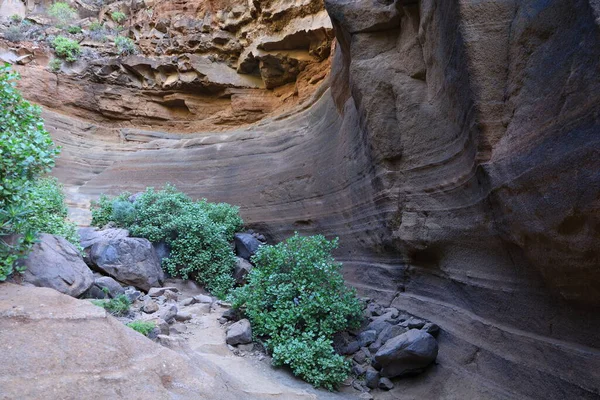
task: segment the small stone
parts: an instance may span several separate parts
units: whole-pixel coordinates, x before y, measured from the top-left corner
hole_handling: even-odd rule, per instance
[[[354,354],[353,359],[355,361],[359,364],[363,364],[366,360],[367,357],[364,351],[361,350]]]
[[[252,331],[250,323],[247,319],[242,319],[229,327],[227,331],[226,340],[227,344],[234,345],[251,343],[252,339]]]
[[[189,306],[195,304],[196,302],[195,298],[191,297],[192,298],[187,298],[181,301],[180,304],[185,307],[185,306]]]
[[[236,320],[238,316],[237,310],[233,309],[227,309],[224,313],[223,311],[222,317],[228,320]]]
[[[142,305],[142,310],[144,313],[151,314],[156,312],[160,309],[158,305],[155,301],[149,299],[145,301],[143,307]]]
[[[355,353],[360,350],[360,345],[357,341],[353,341],[349,343],[342,349],[342,354],[345,355],[350,355]]]
[[[141,297],[141,292],[132,287],[128,287],[130,288],[125,289],[125,295],[127,296],[131,303],[135,302],[137,300]]]
[[[177,307],[174,305],[172,305],[161,314],[161,318],[170,324],[174,321],[176,314],[177,316],[178,311]]]
[[[180,291],[175,287],[168,287],[156,288],[154,287],[149,289],[148,294],[151,297],[158,297],[164,294],[166,290],[167,291],[178,292]]]
[[[361,365],[357,364],[353,366],[352,371],[353,374],[358,377],[364,374],[366,371],[365,367],[364,367]]]
[[[358,341],[360,345],[360,347],[364,347],[369,345],[374,342],[377,338],[378,334],[376,330],[368,330],[360,333],[358,337]]]
[[[178,294],[172,291],[168,290],[169,291],[165,291],[164,296],[167,302],[168,301],[178,301]]]
[[[383,390],[389,390],[393,389],[394,385],[391,381],[391,380],[385,377],[383,377],[379,379],[378,387]]]
[[[371,315],[376,316],[381,316],[383,313],[383,307],[377,303],[373,302],[372,302],[367,305],[367,310]]]
[[[429,322],[428,322],[420,329],[432,335],[433,336],[437,336],[440,330],[440,327],[436,324]]]
[[[159,334],[165,335],[169,335],[170,333],[170,328],[168,323],[161,318],[154,320],[156,326],[159,330]]]
[[[241,344],[236,347],[241,351],[250,352],[254,349],[254,344],[252,343],[248,343],[250,344]]]
[[[367,392],[368,390],[360,381],[356,380],[355,379],[352,383],[352,387],[356,390],[363,392]]]
[[[201,295],[194,296],[195,301],[198,303],[204,303],[211,304],[213,301],[212,297],[205,295]]]
[[[379,372],[372,367],[368,367],[365,373],[365,378],[366,386],[369,388],[373,389],[377,388],[380,381],[380,376]]]
[[[425,321],[415,318],[411,318],[411,319],[407,321],[407,327],[410,329],[420,329],[424,327],[425,323]]]
[[[192,319],[192,314],[185,312],[178,312],[175,317],[175,320],[181,322],[188,321]]]
[[[390,315],[390,319],[397,319],[399,316],[399,310],[393,307],[391,307],[383,310],[385,314],[389,314]]]
[[[224,324],[228,322],[229,321],[225,318],[223,317],[219,317],[221,318],[218,318],[218,322],[221,324]]]

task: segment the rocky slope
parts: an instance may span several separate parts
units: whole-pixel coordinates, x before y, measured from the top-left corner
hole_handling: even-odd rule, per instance
[[[362,291],[441,325],[439,367],[425,378],[438,383],[429,398],[598,398],[600,394],[600,313],[600,217],[600,114],[600,6],[597,1],[496,0],[451,2],[440,0],[351,1],[327,0],[325,6],[337,36],[329,78],[300,101],[270,114],[261,114],[262,122],[222,133],[180,134],[218,125],[196,114],[184,120],[165,113],[164,120],[131,114],[124,104],[146,112],[145,96],[173,96],[163,87],[149,91],[109,82],[87,84],[77,75],[55,75],[36,67],[22,67],[27,96],[50,107],[44,112],[49,129],[64,151],[54,173],[68,186],[72,205],[80,209],[101,192],[115,193],[170,182],[191,195],[241,205],[243,219],[277,241],[296,231],[340,236],[339,259],[344,260],[347,279]],[[416,398],[428,386],[424,377],[395,389]],[[183,3],[170,2],[169,11],[186,16]],[[214,11],[229,7],[215,2],[198,2]],[[255,105],[263,98],[253,91],[244,103]],[[150,42],[140,45],[149,53],[161,47]],[[234,62],[224,50],[222,63]],[[236,97],[232,94],[226,107],[234,107]],[[158,23],[149,17],[138,24]],[[278,91],[261,91],[267,98]]]

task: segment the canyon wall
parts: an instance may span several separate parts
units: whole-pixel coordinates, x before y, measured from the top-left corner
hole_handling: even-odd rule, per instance
[[[600,4],[593,0],[461,0],[326,0],[325,5],[336,36],[329,75],[288,108],[262,115],[258,123],[223,132],[185,133],[204,126],[190,117],[191,125],[180,125],[128,117],[117,123],[96,107],[98,95],[85,104],[76,94],[88,90],[78,76],[56,76],[36,66],[22,67],[24,90],[30,98],[48,106],[44,113],[48,129],[64,150],[54,172],[66,186],[75,217],[84,219],[87,203],[101,193],[136,191],[170,182],[190,195],[240,205],[244,221],[276,241],[297,232],[341,237],[337,258],[344,262],[345,277],[361,291],[441,325],[439,364],[422,377],[400,381],[390,398],[474,398],[555,399],[600,397],[600,79]],[[104,80],[101,93],[120,91],[136,99],[140,89]],[[256,66],[244,70],[262,79],[264,97],[272,94]],[[312,42],[297,34],[283,48]],[[70,102],[57,101],[68,87]],[[159,94],[166,88],[156,87],[150,92]]]

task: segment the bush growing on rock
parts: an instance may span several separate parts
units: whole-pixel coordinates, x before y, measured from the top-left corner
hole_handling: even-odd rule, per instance
[[[136,48],[134,43],[133,40],[127,37],[121,36],[117,36],[115,39],[115,45],[120,55],[131,55],[136,53]]]
[[[93,203],[92,216],[92,225],[101,226],[113,221],[117,226],[129,229],[132,236],[145,238],[154,243],[164,242],[170,247],[171,251],[169,258],[163,259],[162,267],[174,276],[179,276],[185,279],[194,279],[203,284],[216,296],[223,297],[230,291],[234,284],[232,273],[235,263],[235,257],[229,243],[233,238],[233,234],[242,227],[243,223],[238,208],[224,203],[218,204],[210,203],[205,200],[194,201],[184,194],[176,190],[173,186],[168,185],[162,190],[156,191],[151,187],[138,197],[133,205],[128,206],[123,203],[131,194],[125,193],[114,199],[102,195],[97,203]]]
[[[131,303],[127,295],[122,294],[112,299],[108,300],[92,300],[91,302],[96,305],[103,308],[113,315],[122,315],[126,314],[129,310]]]
[[[49,187],[50,181],[36,185],[36,180],[43,174],[49,172],[54,165],[54,159],[60,151],[54,145],[48,133],[44,128],[40,108],[24,100],[15,86],[15,82],[18,77],[7,65],[0,67],[0,175],[3,179],[0,183],[0,281],[4,280],[13,272],[15,261],[27,254],[36,239],[38,229],[46,229],[51,231],[53,226],[63,229],[58,220],[64,216],[64,209],[55,205],[58,199],[54,188]],[[56,211],[58,207],[61,215],[56,219],[47,215],[48,210]],[[50,198],[35,198],[50,195]]]
[[[234,308],[243,310],[251,322],[255,336],[264,338],[267,348],[272,352],[274,365],[289,365],[294,373],[311,384],[332,389],[347,377],[349,370],[349,363],[334,351],[332,344],[333,334],[359,326],[361,306],[353,291],[345,286],[340,270],[341,264],[334,261],[331,252],[337,245],[337,240],[329,241],[321,235],[303,238],[297,234],[286,241],[273,246],[262,246],[253,258],[256,265],[248,275],[248,284],[233,291],[231,298]]]
[[[111,13],[111,19],[117,23],[120,24],[125,21],[126,17],[127,17],[125,13],[118,11],[114,11],[116,12]]]
[[[72,62],[76,61],[81,53],[80,45],[77,41],[67,38],[63,36],[58,36],[53,40],[52,45],[54,48],[57,56],[63,58],[67,61]]]
[[[56,20],[58,26],[61,27],[66,25],[72,21],[77,18],[77,14],[76,10],[71,7],[65,2],[55,2],[48,10],[48,15]]]
[[[156,326],[155,322],[149,321],[145,321],[137,320],[127,324],[127,326],[140,333],[145,336],[148,336]]]

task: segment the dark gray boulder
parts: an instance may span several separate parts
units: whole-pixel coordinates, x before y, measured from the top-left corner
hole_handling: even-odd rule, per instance
[[[84,261],[78,249],[64,238],[43,233],[27,257],[19,262],[20,266],[27,268],[22,276],[22,281],[40,287],[52,288],[60,292],[74,297],[78,297],[87,291],[94,283],[93,273]]]
[[[96,243],[103,241],[118,240],[124,238],[129,237],[129,231],[125,229],[112,228],[101,230],[93,227],[79,228],[78,233],[80,237],[80,244],[84,251],[84,260],[88,265],[93,266],[90,257],[90,251],[92,246]]]
[[[96,277],[93,284],[90,288],[84,295],[84,297],[89,298],[101,299],[108,298],[114,298],[122,294],[125,294],[125,290],[117,281],[110,277],[103,276],[101,277]]]
[[[438,345],[436,339],[425,331],[412,329],[405,333],[388,340],[376,353],[374,359],[377,366],[381,368],[381,376],[390,378],[403,375],[409,373],[419,372],[429,365],[436,359],[438,352]]]
[[[249,273],[253,267],[251,263],[245,259],[240,257],[236,257],[236,264],[234,268],[234,271],[233,275],[237,285],[241,286],[246,283],[246,278]]]
[[[248,260],[250,260],[251,256],[255,254],[261,244],[252,234],[244,233],[236,233],[234,237],[235,250],[238,257]]]
[[[94,268],[104,273],[109,275],[120,282],[130,285],[142,290],[147,291],[152,287],[160,286],[164,280],[164,276],[156,253],[150,242],[146,239],[125,237],[126,238],[97,242],[91,247],[90,254],[90,260]]]
[[[230,345],[247,344],[252,342],[252,331],[250,323],[247,319],[243,319],[233,324],[228,328],[226,336],[226,343]]]

